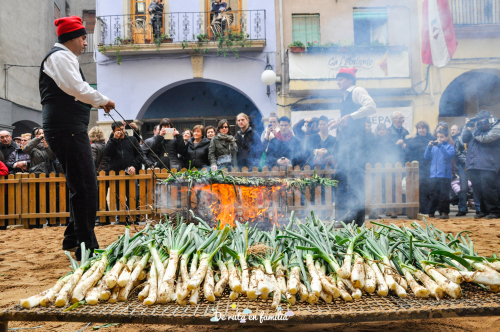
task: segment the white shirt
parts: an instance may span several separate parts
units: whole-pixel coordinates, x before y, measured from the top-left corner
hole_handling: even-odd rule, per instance
[[[76,101],[80,101],[87,104],[90,104],[95,107],[103,106],[107,104],[110,99],[100,93],[83,80],[79,70],[79,64],[77,56],[66,47],[60,43],[56,43],[54,47],[59,47],[64,49],[64,51],[59,51],[50,55],[44,63],[43,72],[53,79],[60,89],[69,95],[74,96]]]
[[[352,98],[353,102],[361,106],[357,111],[351,114],[352,119],[354,120],[371,115],[376,113],[376,104],[372,98],[364,88],[360,87],[356,87],[353,85],[341,93],[343,93],[343,101],[352,90]]]

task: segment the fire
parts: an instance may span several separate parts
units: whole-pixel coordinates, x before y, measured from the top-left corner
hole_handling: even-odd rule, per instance
[[[196,185],[192,187],[191,201],[198,215],[214,222],[220,221],[222,225],[227,224],[234,225],[234,221],[245,222],[249,221],[254,222],[267,222],[271,224],[276,223],[278,218],[282,216],[280,212],[280,200],[283,196],[285,187],[281,186],[272,187],[262,186],[234,186],[231,184],[215,184],[211,185]]]

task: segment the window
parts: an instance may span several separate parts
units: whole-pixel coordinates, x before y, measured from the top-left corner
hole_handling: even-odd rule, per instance
[[[144,15],[146,12],[146,2],[143,0],[136,0],[135,3],[135,14],[138,15]]]
[[[374,45],[387,45],[388,41],[387,18],[387,8],[354,8],[353,18],[354,20],[354,39],[355,45],[361,46],[363,45],[367,46]]]
[[[55,19],[59,19],[61,17],[60,14],[60,10],[56,3],[54,3],[54,17]]]
[[[305,46],[309,42],[315,42],[320,43],[320,14],[292,14],[292,31],[293,41],[301,41]]]
[[[83,24],[86,28],[87,33],[93,33],[94,31],[95,24],[96,20],[96,14],[95,10],[84,10],[83,13]]]

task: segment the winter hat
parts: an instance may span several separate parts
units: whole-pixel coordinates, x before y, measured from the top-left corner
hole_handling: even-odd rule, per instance
[[[336,78],[343,77],[348,79],[352,79],[354,84],[356,83],[356,72],[359,70],[356,68],[341,68],[338,73],[336,77]]]
[[[64,43],[70,40],[87,34],[85,27],[83,26],[81,18],[77,16],[72,16],[70,17],[65,17],[56,19],[54,23],[57,28],[57,32],[58,38],[59,43]]]

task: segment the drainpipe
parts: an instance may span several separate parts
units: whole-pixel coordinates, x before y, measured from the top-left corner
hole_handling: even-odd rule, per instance
[[[285,83],[284,80],[285,75],[284,74],[285,69],[284,60],[284,47],[283,42],[284,44],[283,27],[283,12],[282,7],[283,9],[282,1],[284,0],[279,0],[279,8],[280,28],[280,43],[281,51],[280,49],[281,71],[281,95],[283,94],[284,86]]]

